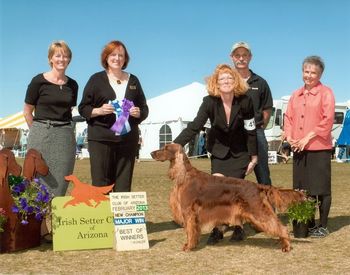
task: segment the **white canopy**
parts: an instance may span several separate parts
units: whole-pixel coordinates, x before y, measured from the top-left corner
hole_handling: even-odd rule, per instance
[[[141,123],[140,128],[143,141],[143,145],[140,152],[140,158],[151,158],[150,153],[154,150],[160,149],[160,130],[165,124],[170,128],[172,139],[171,141],[175,139],[186,126],[188,122],[192,121],[196,115],[204,97],[208,94],[205,85],[195,82],[194,83],[158,96],[147,101],[149,109],[149,115],[147,119]]]
[[[184,121],[191,121],[195,116],[201,103],[204,96],[208,95],[205,85],[201,84],[197,82],[194,82],[191,84],[172,91],[163,94],[153,98],[147,101],[149,108],[150,112],[148,118],[141,124],[155,123],[178,120],[180,117]]]
[[[22,112],[18,112],[18,113],[13,114],[6,117],[2,119],[0,119],[0,129],[8,128],[27,129],[28,129],[25,119]]]

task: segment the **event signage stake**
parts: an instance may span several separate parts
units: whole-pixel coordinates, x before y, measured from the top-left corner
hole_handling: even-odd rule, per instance
[[[113,248],[114,236],[113,214],[111,211],[108,193],[112,190],[113,185],[99,187],[86,183],[81,182],[77,177],[71,175],[64,178],[71,181],[73,185],[70,194],[72,196],[56,197],[52,200],[52,219],[53,247],[53,251],[75,250],[90,249]]]
[[[55,197],[52,201],[52,216],[53,238],[53,251],[75,250],[90,249],[113,248],[113,242],[114,236],[113,215],[110,210],[110,205],[108,201],[104,201],[96,207],[87,206],[86,204],[80,204],[73,206],[70,205],[66,207],[63,206],[73,197],[69,196],[63,197]]]
[[[149,248],[145,217],[145,213],[148,209],[146,194],[146,192],[117,192],[109,194],[110,198],[110,206],[114,216],[115,240],[115,250],[120,251],[145,249]]]

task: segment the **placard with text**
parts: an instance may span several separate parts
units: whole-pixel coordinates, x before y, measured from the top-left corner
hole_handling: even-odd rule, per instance
[[[92,206],[82,203],[75,205],[67,204],[74,199],[70,196],[66,196],[62,197],[55,197],[52,201],[52,220],[53,242],[53,251],[74,250],[108,248],[113,248],[114,234],[113,213],[111,212],[110,203],[108,199]]]
[[[146,192],[117,192],[109,194],[110,198],[110,206],[114,217],[113,221],[115,230],[114,234],[115,238],[115,249],[118,251],[148,249],[149,247],[145,217],[145,213],[148,209]]]

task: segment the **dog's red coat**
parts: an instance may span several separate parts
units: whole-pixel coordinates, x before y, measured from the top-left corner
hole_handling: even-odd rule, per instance
[[[306,200],[305,193],[288,189],[281,189],[271,186],[267,186],[241,179],[226,177],[219,177],[208,174],[192,167],[181,145],[177,144],[167,144],[163,149],[151,152],[153,159],[160,161],[170,160],[169,177],[174,181],[175,185],[170,197],[170,204],[174,219],[178,223],[184,226],[187,236],[187,241],[183,247],[183,251],[188,251],[196,247],[199,241],[202,227],[207,226],[213,227],[225,224],[234,225],[240,225],[245,222],[249,222],[256,228],[270,235],[279,237],[282,244],[282,251],[287,252],[291,250],[290,241],[287,228],[279,220],[273,208],[277,209],[284,212],[291,203]]]

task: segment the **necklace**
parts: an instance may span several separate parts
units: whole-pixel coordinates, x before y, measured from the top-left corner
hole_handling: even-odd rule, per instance
[[[112,74],[108,74],[108,76],[111,80],[115,82],[119,85],[123,82],[118,78]]]
[[[55,76],[52,72],[47,72],[49,73],[44,73],[44,78],[48,81],[58,86],[60,91],[61,90],[62,90],[64,85],[68,82],[68,78],[64,75],[59,75]]]

